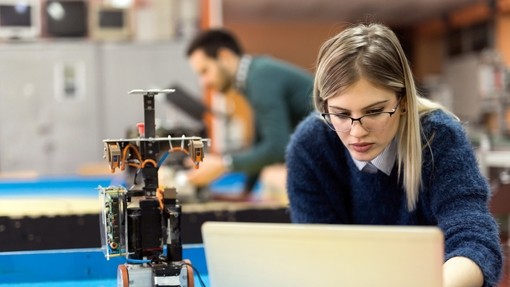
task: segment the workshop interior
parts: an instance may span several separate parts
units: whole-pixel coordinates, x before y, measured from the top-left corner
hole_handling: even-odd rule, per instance
[[[204,89],[190,67],[186,55],[186,47],[193,36],[205,29],[223,27],[235,32],[247,53],[268,55],[290,62],[312,73],[320,46],[328,38],[344,29],[347,23],[370,20],[389,25],[399,37],[421,92],[454,112],[465,125],[482,171],[489,181],[491,190],[490,209],[500,228],[500,237],[505,253],[504,274],[498,287],[510,286],[510,77],[510,0],[444,0],[376,1],[319,0],[313,1],[263,0],[0,0],[0,286],[166,286],[181,287],[210,286],[202,229],[206,222],[285,224],[291,223],[285,178],[285,165],[271,166],[261,172],[249,196],[235,197],[246,192],[247,177],[243,173],[229,172],[206,186],[194,186],[185,179],[188,170],[207,168],[208,154],[243,150],[255,140],[254,112],[239,91],[221,92]]]

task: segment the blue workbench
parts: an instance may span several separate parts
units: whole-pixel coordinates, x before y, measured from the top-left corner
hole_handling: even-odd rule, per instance
[[[25,179],[0,179],[0,203],[11,207],[15,213],[11,220],[11,215],[3,209],[4,230],[0,232],[0,242],[5,250],[22,250],[20,249],[7,249],[10,245],[35,246],[39,249],[54,248],[68,248],[62,249],[0,252],[0,287],[25,286],[31,287],[78,286],[100,286],[104,287],[117,286],[117,266],[125,262],[125,258],[106,259],[100,248],[83,248],[65,247],[65,244],[75,244],[78,239],[91,236],[92,231],[99,233],[99,227],[87,225],[92,218],[97,221],[97,209],[90,214],[72,208],[81,207],[92,200],[94,209],[99,208],[98,193],[97,187],[123,184],[123,178],[116,176],[71,176],[53,177],[49,176]],[[189,259],[201,275],[207,286],[209,286],[208,274],[202,244],[184,244],[183,258]],[[239,192],[244,186],[244,179],[235,174],[231,174],[220,179],[212,185],[210,189],[224,192]],[[32,226],[25,226],[29,220],[36,222],[58,220],[46,230],[40,230]],[[26,204],[30,201],[40,202],[37,212],[31,209]],[[195,286],[200,287],[200,283],[195,273]],[[86,246],[99,246],[99,234],[96,237],[98,244]],[[72,217],[67,224],[64,220],[68,217]],[[88,241],[80,244],[93,244]],[[57,198],[60,206],[55,204]],[[6,224],[12,221],[16,224]]]
[[[116,275],[118,265],[125,262],[125,258],[117,258],[106,260],[101,249],[78,249],[10,252],[0,252],[0,286],[22,286],[33,287],[38,286],[43,287],[66,286],[83,286],[112,287],[117,286]],[[183,258],[189,259],[200,274],[206,285],[209,286],[204,251],[203,246],[199,244],[195,245],[184,245]],[[200,287],[196,271],[195,273],[195,286]]]

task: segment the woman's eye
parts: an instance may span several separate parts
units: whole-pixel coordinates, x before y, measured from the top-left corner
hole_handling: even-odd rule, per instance
[[[366,113],[367,114],[373,114],[382,112],[384,110],[381,108],[377,109],[368,110]]]
[[[336,113],[333,115],[337,118],[342,119],[349,118],[349,115],[344,113]]]

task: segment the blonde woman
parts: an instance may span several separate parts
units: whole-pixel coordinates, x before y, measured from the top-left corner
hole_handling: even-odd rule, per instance
[[[416,89],[411,70],[398,39],[390,29],[380,24],[360,24],[348,28],[324,43],[318,55],[313,100],[317,112],[303,121],[294,134],[287,150],[288,176],[287,181],[292,222],[300,223],[362,224],[379,225],[438,225],[445,234],[444,286],[496,286],[503,266],[498,226],[488,210],[489,186],[479,169],[471,146],[458,119],[439,105],[420,97]]]

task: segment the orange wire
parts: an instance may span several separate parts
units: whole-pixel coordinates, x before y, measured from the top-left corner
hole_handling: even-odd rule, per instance
[[[125,164],[128,150],[131,148],[133,151],[133,152],[139,161],[140,162],[142,162],[142,159],[140,154],[138,150],[135,145],[129,144],[123,149],[121,161],[120,170],[125,170]],[[129,164],[130,166],[134,166],[135,165]],[[140,166],[136,166],[134,167],[138,167]]]
[[[157,198],[159,199],[160,207],[162,210],[164,207],[164,201],[163,203],[164,197],[164,190],[160,187],[158,187],[157,192]],[[187,155],[189,155],[189,153],[186,149],[178,147],[176,147],[169,149],[169,153],[175,152],[179,152],[179,151],[184,153]],[[152,160],[147,160],[143,162],[142,167],[145,166],[146,163],[151,162],[154,166],[158,165]]]
[[[169,152],[176,152],[180,151],[186,154],[187,155],[189,155],[189,153],[186,149],[178,147],[175,147],[171,149],[170,148]]]
[[[148,159],[144,161],[143,160],[141,167],[143,168],[145,167],[147,163],[150,163],[154,166],[152,167],[157,167],[157,163],[153,160],[152,159]]]
[[[153,160],[149,159],[142,161],[142,158],[136,146],[132,145],[133,144],[129,144],[124,147],[122,154],[120,165],[120,170],[125,170],[126,161],[127,155],[129,149],[133,149],[132,150],[134,154],[141,164],[132,163],[128,163],[128,165],[134,167],[139,168],[143,168],[147,165],[146,164],[150,163],[155,167],[157,167],[157,163]],[[179,152],[179,151],[184,153],[189,156],[189,151],[183,148],[178,147],[174,147],[170,149],[169,150],[170,153],[175,152]],[[112,170],[113,174],[114,170]],[[196,165],[195,168],[197,168]]]
[[[176,147],[169,150],[170,153],[173,152],[181,151],[182,152],[189,156],[189,151],[185,149],[178,147]],[[197,169],[199,169],[199,165],[195,164],[194,163],[194,168]]]
[[[162,188],[158,187],[157,189],[157,193],[156,194],[160,204],[160,207],[163,211],[164,205],[164,201],[163,203],[164,196],[164,192]]]
[[[142,159],[140,152],[139,152],[137,147],[131,144],[129,144],[126,146],[132,148],[137,158],[141,163]]]

